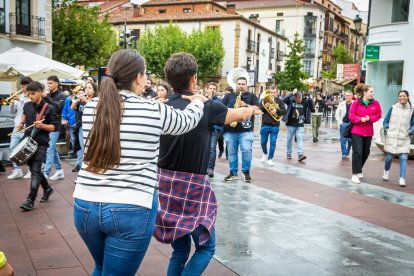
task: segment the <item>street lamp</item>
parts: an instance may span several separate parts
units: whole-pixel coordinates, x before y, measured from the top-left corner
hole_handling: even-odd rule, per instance
[[[357,58],[357,46],[358,42],[357,40],[361,33],[360,34],[362,22],[363,21],[362,18],[360,18],[358,14],[357,14],[355,18],[353,20],[355,27],[355,40],[354,55],[354,59],[356,62]]]

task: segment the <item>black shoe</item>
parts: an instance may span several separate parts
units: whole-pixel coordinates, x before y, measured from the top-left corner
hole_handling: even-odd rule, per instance
[[[249,173],[243,173],[244,181],[247,182],[251,182],[252,179],[251,178]]]
[[[306,156],[302,154],[300,154],[298,160],[298,161],[302,161],[306,159]]]
[[[19,207],[22,209],[28,211],[30,211],[34,209],[34,202],[29,199],[26,199],[28,200]]]
[[[238,180],[237,176],[235,176],[231,173],[223,179],[225,180],[223,181],[227,182],[235,180]]]
[[[214,177],[214,170],[210,168],[208,168],[207,171],[209,177]]]
[[[81,166],[79,165],[76,166],[76,167],[72,169],[72,172],[78,172],[80,170]]]
[[[47,202],[49,201],[49,197],[53,194],[54,190],[51,186],[49,189],[44,191],[44,194],[40,201],[40,202],[45,203],[43,202]]]
[[[223,154],[223,152],[219,152],[218,154],[218,158],[221,158]]]
[[[316,143],[318,142],[318,138],[313,138],[313,142]]]
[[[287,158],[288,160],[292,159],[292,158],[291,154],[287,154]]]

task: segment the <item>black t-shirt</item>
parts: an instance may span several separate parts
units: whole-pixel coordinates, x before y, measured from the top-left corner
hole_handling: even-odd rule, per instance
[[[52,92],[47,95],[44,99],[47,102],[55,108],[59,121],[61,121],[61,115],[66,97],[64,93],[60,90],[56,90],[58,91],[52,93]],[[60,122],[58,127],[57,127],[55,131],[61,131],[61,124]]]
[[[212,125],[223,125],[227,114],[228,108],[219,102],[210,100],[205,103],[204,108],[204,114],[196,128],[187,133],[178,136],[166,135],[161,135],[160,144],[158,167],[169,170],[185,172],[205,175],[207,171],[208,160],[210,155],[210,134]],[[173,94],[169,98],[168,105],[178,109],[183,110],[190,102],[182,98],[181,95],[191,95],[191,93],[185,92]]]
[[[149,89],[147,91],[147,89],[143,92],[142,96],[145,98],[152,97],[150,98],[154,98],[157,97],[157,93],[151,88]]]
[[[30,102],[25,103],[23,109],[23,113],[26,117],[26,123],[25,121],[26,126],[32,125],[36,120],[36,116],[40,113],[42,108],[45,103],[43,99],[39,105],[35,105],[34,103]],[[53,124],[57,129],[59,125],[60,127],[60,122],[54,106],[50,104],[48,104],[41,119],[44,118],[43,124]],[[48,146],[49,140],[49,132],[43,129],[35,129],[33,138],[39,145]],[[30,136],[32,132],[33,128],[31,128],[27,130],[26,129],[24,137]]]
[[[86,104],[86,103],[79,101],[76,104],[77,109],[76,110],[76,127],[81,127],[82,125],[82,117],[83,115],[84,107]]]
[[[251,118],[243,122],[239,122],[236,127],[232,127],[229,125],[225,125],[224,130],[224,132],[246,132],[253,131],[254,127],[254,116],[251,117]],[[241,101],[242,101],[249,105],[254,105],[259,107],[259,101],[258,97],[254,94],[247,91],[241,95]],[[237,97],[236,93],[232,92],[225,95],[225,96],[222,100],[223,104],[230,108],[234,108]]]
[[[305,119],[305,115],[303,101],[301,102],[303,103],[298,103],[295,101],[293,101],[287,123],[286,124],[287,126],[302,127],[304,126]]]
[[[346,113],[343,119],[343,123],[348,123],[350,122],[349,117],[349,113],[350,107],[352,103],[348,104],[346,104]]]

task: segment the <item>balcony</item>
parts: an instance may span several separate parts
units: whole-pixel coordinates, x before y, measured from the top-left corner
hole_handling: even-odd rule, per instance
[[[275,57],[275,48],[271,48],[270,53],[270,59],[274,59]]]
[[[260,42],[257,42],[256,45],[256,53],[258,54],[260,50]]]
[[[332,44],[326,43],[324,43],[324,50],[332,50]]]
[[[253,40],[248,39],[247,42],[247,52],[253,52],[251,53],[255,52],[256,44]]]
[[[276,60],[279,61],[283,61],[284,53],[283,51],[278,51],[277,54]]]
[[[313,50],[306,50],[305,53],[305,58],[315,58],[315,51]]]
[[[317,34],[316,28],[305,28],[304,33],[304,37],[307,38],[316,38],[316,32]]]
[[[45,18],[27,14],[23,14],[9,13],[10,25],[10,33],[13,35],[19,35],[35,37],[39,38],[45,36]]]
[[[349,37],[348,35],[343,32],[341,32],[340,35],[339,35],[342,40],[344,40],[348,41]]]

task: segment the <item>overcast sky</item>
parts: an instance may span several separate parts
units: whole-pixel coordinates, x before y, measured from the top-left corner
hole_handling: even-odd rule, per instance
[[[354,0],[353,2],[356,4],[359,9],[360,10],[364,11],[368,11],[369,4],[369,0]]]

